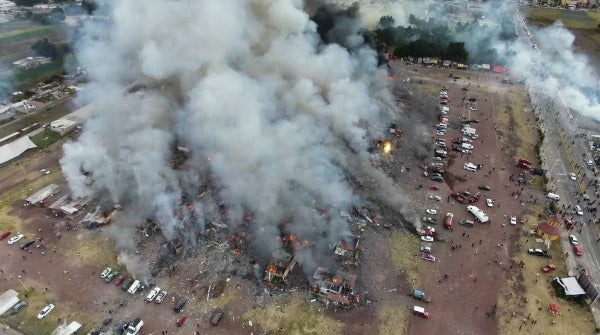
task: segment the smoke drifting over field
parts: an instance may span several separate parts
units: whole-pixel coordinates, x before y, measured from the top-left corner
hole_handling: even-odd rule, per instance
[[[338,239],[347,228],[338,211],[348,211],[361,201],[346,181],[348,176],[359,175],[381,176],[368,162],[371,157],[366,150],[369,140],[379,136],[394,116],[395,109],[387,89],[387,73],[377,67],[377,54],[364,44],[356,29],[357,19],[336,21],[333,41],[343,41],[348,48],[321,40],[316,26],[298,0],[215,0],[195,1],[132,0],[115,2],[110,11],[111,22],[92,23],[85,28],[76,53],[92,79],[80,99],[92,102],[93,114],[80,138],[64,146],[63,171],[74,195],[84,195],[90,192],[106,192],[124,208],[120,225],[135,225],[148,218],[156,218],[166,238],[171,239],[183,233],[190,241],[211,222],[226,224],[233,228],[252,215],[250,224],[257,245],[265,258],[278,246],[281,232],[296,234],[315,243],[314,249],[303,252],[302,258],[309,267],[320,249]],[[169,166],[176,143],[189,148],[191,157],[178,170]],[[133,95],[127,93],[130,84],[142,77],[148,84]],[[82,171],[90,172],[96,182],[87,187]]]
[[[555,97],[562,97],[565,104],[573,111],[600,122],[600,77],[596,67],[588,61],[587,56],[576,53],[574,49],[575,37],[560,22],[545,28],[529,28],[530,36],[523,27],[517,2],[496,0],[481,4],[467,2],[458,3],[422,2],[405,1],[398,3],[383,1],[364,3],[360,11],[380,16],[391,15],[395,20],[396,25],[417,27],[420,35],[397,36],[401,40],[423,38],[438,38],[443,41],[464,41],[470,63],[489,63],[506,66],[515,76],[520,76],[539,93]],[[369,20],[373,28],[377,25],[378,20]],[[411,13],[418,21],[410,20]],[[347,4],[352,1],[339,0]],[[538,49],[532,47],[532,40]],[[517,39],[517,33],[522,35]]]

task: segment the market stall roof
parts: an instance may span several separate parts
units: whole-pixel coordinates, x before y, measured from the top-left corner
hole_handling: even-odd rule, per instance
[[[553,303],[549,305],[550,311],[554,313],[559,313],[559,309],[558,305],[557,305]]]
[[[553,280],[557,282],[564,290],[566,296],[576,296],[585,295],[586,293],[582,287],[580,285],[575,277],[567,277],[563,278],[555,277]]]

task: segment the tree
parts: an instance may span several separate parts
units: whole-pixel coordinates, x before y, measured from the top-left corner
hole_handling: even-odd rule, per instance
[[[468,58],[468,53],[465,48],[465,43],[463,42],[450,42],[446,50],[446,56],[451,59],[460,62],[466,62]]]
[[[391,16],[387,15],[381,17],[378,24],[379,28],[385,29],[388,28],[393,28],[395,25],[395,19]]]
[[[43,3],[46,1],[42,0],[13,0],[13,1],[17,6],[30,7],[31,7],[37,4]]]
[[[95,1],[93,0],[83,0],[81,4],[81,7],[86,11],[88,15],[92,15],[97,8],[97,5]]]
[[[54,43],[49,42],[47,38],[42,39],[44,40],[39,40],[32,44],[31,47],[36,53],[37,54],[44,57],[48,57],[54,60],[58,59],[60,55],[56,46]]]
[[[50,20],[55,23],[57,22],[64,21],[65,19],[65,13],[63,9],[61,8],[53,8],[50,13]]]

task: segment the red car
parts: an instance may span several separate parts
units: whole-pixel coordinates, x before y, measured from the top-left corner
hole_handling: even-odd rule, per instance
[[[450,194],[457,202],[461,203],[461,204],[465,202],[465,198],[461,195],[455,192],[454,192]]]
[[[583,255],[583,251],[581,245],[575,245],[574,247],[573,245],[573,250],[576,256],[581,256]]]
[[[5,232],[1,235],[0,236],[0,241],[6,239],[11,233],[12,232],[9,231]]]
[[[427,253],[422,253],[421,256],[422,259],[429,261],[434,262],[436,261],[436,257],[431,254]]]
[[[445,218],[444,227],[447,229],[451,229],[453,224],[453,213],[447,213]]]
[[[119,275],[113,282],[114,286],[117,287],[121,285],[125,279],[125,277],[121,275]]]
[[[429,188],[429,190],[435,190],[435,191],[439,190],[439,186],[435,185],[430,185]]]
[[[176,323],[178,327],[182,327],[187,319],[187,316],[185,315],[180,316],[177,320]]]

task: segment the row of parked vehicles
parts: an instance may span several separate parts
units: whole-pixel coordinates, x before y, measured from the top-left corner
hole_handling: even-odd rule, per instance
[[[8,245],[12,245],[23,239],[25,237],[23,233],[18,233],[14,235],[9,239],[8,240]],[[28,240],[21,244],[20,249],[25,250],[35,243],[35,240]],[[7,231],[0,235],[0,241],[4,240],[5,239],[13,233],[9,231]]]
[[[101,272],[100,277],[108,283],[113,283],[116,287],[120,286],[122,290],[134,295],[144,290],[145,286],[138,280],[132,277],[127,279],[125,275],[108,267]],[[143,320],[137,318],[133,323],[125,322],[120,325],[117,329],[117,334],[135,335],[143,325]],[[153,302],[159,304],[163,302],[167,294],[167,291],[156,286],[149,291],[144,300],[147,302]],[[187,303],[187,299],[183,298],[177,300],[173,306],[174,313],[181,313],[183,310]],[[187,319],[187,315],[180,315],[176,321],[176,325],[180,327],[184,325]]]

